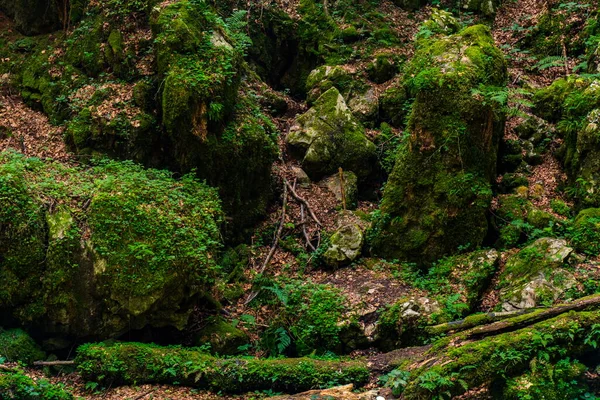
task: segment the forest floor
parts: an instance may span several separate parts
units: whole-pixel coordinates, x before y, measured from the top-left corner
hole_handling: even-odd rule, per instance
[[[388,270],[374,266],[367,260],[343,269],[326,271],[300,265],[292,253],[278,246],[270,262],[263,271],[270,275],[300,278],[312,282],[329,284],[339,289],[354,307],[360,307],[365,316],[406,295],[411,289]],[[53,126],[43,114],[26,106],[20,97],[4,89],[0,78],[0,152],[10,148],[30,156],[54,159],[63,162],[75,162],[74,157],[67,150],[63,140],[63,128]],[[509,85],[513,88],[548,86],[554,79],[565,75],[565,67],[555,67],[540,73],[531,68],[535,63],[528,55],[513,51],[523,34],[509,28],[516,22],[524,27],[533,26],[544,9],[546,2],[534,0],[519,0],[505,3],[498,12],[493,27],[493,35],[499,47],[505,51],[509,64]],[[306,235],[313,246],[318,245],[320,228],[331,231],[336,228],[340,205],[334,194],[318,183],[312,182],[304,188],[297,182],[294,168],[300,167],[287,153],[283,137],[280,141],[281,158],[272,170],[282,188],[284,179],[294,186],[296,193],[307,201],[321,224],[306,224]],[[52,382],[61,382],[73,390],[74,395],[91,400],[226,399],[253,399],[261,395],[226,396],[199,391],[188,388],[164,385],[147,385],[113,388],[95,394],[88,391],[78,374],[70,373],[51,377]],[[559,197],[556,186],[566,177],[554,155],[546,155],[541,164],[534,167],[529,176],[530,186],[541,185],[544,193],[535,199],[535,206],[551,212],[549,205],[551,199]],[[416,18],[408,19],[405,12],[384,2],[387,11],[407,40],[407,47],[388,49],[409,54],[413,51],[411,41],[420,23],[431,11],[427,8],[420,10]],[[288,196],[284,222],[295,228],[284,229],[282,236],[295,235],[299,246],[310,246],[298,231],[308,212],[292,196]],[[257,324],[266,323],[271,314],[250,310],[246,303],[248,299],[245,295],[236,303],[225,308],[232,319],[246,313],[255,313]],[[256,249],[247,268],[248,282],[258,273],[262,271],[265,259],[270,250],[270,243]],[[306,105],[287,98],[293,112],[276,122],[282,133],[286,132],[298,113],[306,110]],[[281,219],[281,204],[275,204],[258,231],[278,225]],[[482,310],[489,310],[496,305],[498,295],[492,290],[483,297]],[[506,125],[505,138],[515,138],[514,129],[522,117],[509,117]],[[478,388],[459,398],[464,399],[486,399],[485,388]],[[357,209],[367,213],[376,208],[376,202],[360,201]],[[295,1],[281,0],[291,13],[294,14]],[[36,378],[43,377],[41,370],[31,369],[28,374]],[[356,356],[371,355],[374,351],[356,352]],[[569,59],[568,65],[571,70],[577,61]],[[252,288],[249,282],[245,291],[251,294]],[[0,14],[0,25],[7,22]],[[525,115],[530,111],[523,107]],[[376,90],[385,90],[384,85]],[[349,64],[346,68],[357,68]]]

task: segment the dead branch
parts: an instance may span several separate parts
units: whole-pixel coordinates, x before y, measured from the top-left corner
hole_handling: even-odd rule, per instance
[[[73,360],[66,360],[60,361],[62,360],[59,360],[55,361],[36,361],[32,364],[35,366],[60,366],[71,365],[75,365],[75,361]]]
[[[284,178],[284,182],[286,187],[290,190],[292,197],[305,206],[307,211],[311,217],[317,224],[317,225],[322,226],[321,222],[319,220],[316,216],[309,204],[305,199],[299,196],[288,181]]]
[[[284,186],[282,208],[281,217],[279,225],[269,252],[262,265],[259,271],[259,275],[263,273],[269,264],[278,246],[279,241],[282,233],[285,220],[287,203],[288,191],[288,186],[291,190],[291,187],[287,181],[283,181],[285,182]],[[252,291],[245,303],[246,305],[251,301],[258,295],[259,291]]]

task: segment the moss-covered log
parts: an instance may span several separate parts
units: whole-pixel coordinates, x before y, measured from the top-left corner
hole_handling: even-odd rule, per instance
[[[311,389],[352,383],[360,387],[368,381],[369,373],[365,361],[339,361],[304,358],[288,359],[264,359],[238,358],[222,359],[213,357],[196,349],[186,349],[179,347],[165,347],[136,343],[116,343],[111,345],[103,344],[87,344],[79,347],[76,360],[79,369],[84,379],[110,385],[153,383],[177,383],[198,388],[231,393],[267,389],[286,392],[298,392]]]
[[[573,358],[594,350],[600,335],[600,331],[596,328],[600,322],[600,314],[596,311],[573,311],[512,332],[508,332],[474,341],[465,341],[462,334],[440,340],[416,362],[405,362],[401,368],[410,371],[410,379],[404,391],[404,399],[427,399],[438,398],[442,393],[458,395],[469,389],[491,382],[502,382],[506,377],[518,375],[528,368],[531,361],[537,358],[556,360],[566,357]]]
[[[465,331],[461,335],[465,340],[479,338],[516,330],[547,319],[552,318],[570,311],[579,311],[589,309],[597,309],[600,305],[600,295],[594,295],[579,299],[571,303],[563,304],[548,308],[529,309],[507,312],[493,312],[482,314],[474,314],[464,319],[427,327],[426,329],[430,334],[435,335],[450,332],[458,332]]]

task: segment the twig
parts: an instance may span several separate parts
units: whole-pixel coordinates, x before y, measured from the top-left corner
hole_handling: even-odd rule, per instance
[[[50,366],[69,365],[75,365],[75,361],[74,360],[70,360],[64,361],[56,360],[58,361],[36,361],[32,364],[35,366]]]
[[[307,246],[311,249],[312,252],[316,251],[315,247],[312,244],[307,233],[305,220],[304,213],[304,204],[301,204],[300,212],[301,212],[302,225],[302,229],[303,235],[306,241]]]
[[[307,201],[303,198],[298,195],[293,188],[289,182],[284,178],[284,182],[286,187],[289,189],[291,194],[294,198],[305,206],[308,212],[311,217],[317,224],[317,225],[322,226],[321,222],[318,219]]]
[[[278,246],[279,240],[282,233],[286,215],[287,197],[289,182],[285,181],[284,182],[283,200],[281,218],[278,229],[276,232],[271,248],[261,267],[259,274],[263,273],[269,264]],[[248,297],[245,303],[246,305],[250,302],[258,295],[259,291],[253,291]]]

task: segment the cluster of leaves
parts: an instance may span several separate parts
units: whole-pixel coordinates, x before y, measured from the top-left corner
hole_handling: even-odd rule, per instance
[[[53,384],[45,379],[39,379],[35,380],[27,376],[24,371],[18,369],[8,370],[0,369],[0,397],[8,399],[33,400],[41,399],[50,400],[71,400],[74,398],[71,393],[67,392],[62,385]],[[0,357],[0,364],[3,362]]]

